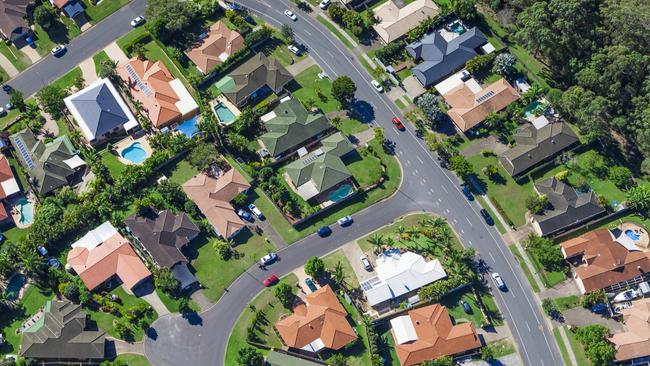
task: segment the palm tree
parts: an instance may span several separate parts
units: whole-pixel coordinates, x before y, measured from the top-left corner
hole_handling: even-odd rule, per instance
[[[343,269],[342,262],[338,261],[335,266],[332,272],[331,273],[331,278],[335,287],[340,288],[345,287],[346,283],[347,276]]]
[[[372,234],[368,241],[371,245],[373,245],[375,253],[380,252],[383,248],[384,244],[386,243],[385,240],[384,236],[377,233],[373,233],[375,234]]]
[[[396,233],[398,234],[398,240],[402,241],[403,240],[408,240],[408,236],[405,231],[406,231],[404,226],[400,224],[396,229]]]

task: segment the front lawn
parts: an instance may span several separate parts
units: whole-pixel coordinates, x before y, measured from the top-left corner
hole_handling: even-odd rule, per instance
[[[573,332],[571,332],[565,325],[564,329],[568,339],[571,347],[575,355],[578,366],[590,366],[592,363],[587,359],[584,348]]]
[[[449,313],[454,319],[456,323],[460,323],[468,321],[473,323],[477,329],[486,324],[486,322],[478,306],[476,299],[469,288],[465,290],[450,293],[443,297],[440,303],[448,309]],[[466,314],[460,300],[466,301],[470,306],[472,310],[471,314]]]
[[[83,0],[86,9],[85,10],[88,17],[93,24],[95,24],[115,12],[123,6],[127,4],[131,0],[105,0],[100,3],[96,5],[92,5],[91,0]]]
[[[332,81],[327,78],[320,79],[318,75],[321,71],[318,65],[313,65],[295,76],[294,80],[300,87],[292,92],[292,94],[305,105],[308,105],[310,101],[312,102],[325,113],[339,111],[340,107],[339,102],[331,95],[331,89]]]
[[[566,279],[566,273],[559,271],[549,271],[545,270],[543,266],[535,255],[531,251],[527,250],[526,251],[536,271],[539,275],[542,281],[547,288],[551,288],[560,283]]]
[[[340,249],[322,258],[323,261],[328,271],[332,272],[336,265],[340,262],[343,269],[344,274],[347,276],[345,281],[350,288],[359,288],[359,283],[355,273],[350,263],[349,259],[343,251]]]
[[[108,60],[110,59],[106,52],[103,50],[93,56],[93,59],[96,72],[98,72],[100,69],[103,62]]]
[[[31,61],[28,56],[21,51],[16,48],[13,44],[9,45],[4,42],[0,42],[0,52],[15,66],[18,71],[23,71],[31,65]]]
[[[382,172],[381,161],[370,153],[366,148],[361,148],[355,156],[346,157],[345,162],[349,171],[350,171],[357,182],[362,188],[370,186],[378,181],[381,177]]]
[[[61,16],[55,20],[54,24],[47,30],[43,29],[42,26],[36,23],[34,25],[35,43],[37,52],[43,57],[48,55],[54,47],[60,44],[68,44],[70,40],[80,34],[81,32],[79,28],[71,19]]]
[[[123,354],[116,357],[115,361],[119,362],[120,361],[124,362],[129,366],[149,366],[151,365],[145,356],[136,354]]]
[[[69,88],[74,85],[74,81],[78,78],[83,76],[81,68],[77,66],[55,81],[50,84],[65,89]]]
[[[346,118],[341,120],[340,124],[337,127],[341,132],[347,135],[350,135],[362,132],[369,129],[369,126],[365,123],[353,118]]]
[[[295,62],[298,62],[306,57],[306,53],[301,51],[300,56],[297,56],[288,50],[288,44],[284,42],[277,37],[272,37],[264,43],[262,49],[258,51],[265,53],[264,54],[269,57],[277,59],[284,66],[290,65]]]
[[[173,313],[178,313],[180,305],[181,297],[175,299],[170,296],[158,288],[155,289],[157,295],[168,310]],[[200,310],[198,306],[195,302],[190,299],[189,302],[189,307],[194,311],[198,311]]]
[[[522,255],[515,244],[511,244],[509,247],[511,251],[517,260],[524,274],[531,286],[533,291],[536,293],[540,291],[539,287],[536,282],[530,269],[522,256]]]
[[[16,330],[21,327],[24,322],[38,311],[41,307],[45,305],[46,301],[52,299],[53,295],[49,289],[42,289],[37,286],[32,284],[26,289],[23,297],[20,301],[17,308],[14,310],[2,312],[0,315],[0,325],[2,328],[2,334],[6,338],[0,349],[0,354],[17,354],[21,338],[21,334],[16,334]]]

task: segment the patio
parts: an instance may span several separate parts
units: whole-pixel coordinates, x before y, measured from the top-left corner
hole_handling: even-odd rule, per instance
[[[119,141],[114,145],[113,150],[117,152],[117,156],[119,161],[123,164],[128,165],[140,165],[154,152],[150,145],[148,141],[148,137],[149,136],[145,135],[136,139],[130,135],[125,138]],[[127,157],[124,155],[124,151],[129,148],[134,149],[138,149],[143,150],[146,157],[141,161],[137,161],[138,159],[130,160],[134,158]]]

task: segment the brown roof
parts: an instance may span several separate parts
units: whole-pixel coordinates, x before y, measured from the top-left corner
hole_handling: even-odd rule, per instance
[[[221,235],[226,238],[231,237],[246,225],[239,217],[230,203],[238,194],[249,189],[250,185],[236,169],[232,168],[219,178],[215,178],[203,173],[196,175],[183,184],[182,188],[191,200],[195,202],[203,214],[217,231]]]
[[[464,323],[453,325],[446,308],[438,303],[428,306],[409,311],[408,314],[417,335],[417,340],[410,342],[395,345],[398,357],[402,366],[407,366],[419,364],[425,361],[435,359],[447,355],[454,355],[481,347],[481,342],[472,323]]]
[[[583,259],[587,264],[575,269],[575,273],[581,280],[586,292],[597,290],[634,278],[650,270],[650,253],[639,251],[630,251],[623,245],[616,241],[612,233],[607,229],[598,229],[561,243],[562,250],[566,259],[578,255],[582,255]]]
[[[612,336],[609,340],[614,344],[616,350],[615,361],[623,361],[650,355],[650,298],[645,299],[637,300],[632,302],[633,306],[621,311],[626,330],[625,332],[617,333]]]
[[[67,262],[75,271],[90,290],[94,289],[116,274],[124,284],[126,286],[131,289],[142,281],[150,276],[150,272],[132,248],[129,242],[120,234],[116,233],[101,244],[90,250],[84,247],[75,247],[68,253]]]
[[[3,155],[0,155],[0,183],[11,180],[15,179],[7,158]],[[7,191],[6,193],[1,184],[0,185],[0,199],[3,199],[7,197]]]
[[[18,27],[27,27],[27,22],[25,19],[27,12],[27,7],[30,1],[31,0],[0,0],[0,30],[6,37],[10,37],[11,33]]]
[[[186,51],[186,55],[190,58],[203,73],[208,73],[216,66],[223,62],[222,57],[232,55],[244,47],[244,38],[237,32],[228,28],[224,22],[218,21],[211,26],[207,37],[197,45]]]
[[[296,306],[293,310],[294,314],[277,322],[275,326],[287,346],[294,348],[302,348],[319,339],[329,349],[337,350],[356,339],[357,335],[346,319],[347,313],[330,287],[324,286],[305,297],[305,303]]]
[[[497,112],[503,109],[520,97],[516,90],[504,79],[500,79],[477,93],[475,93],[464,83],[454,88],[444,95],[445,101],[452,107],[447,113],[461,131],[467,131],[483,121],[490,112]]]
[[[71,0],[52,0],[53,5],[58,8],[61,9]]]

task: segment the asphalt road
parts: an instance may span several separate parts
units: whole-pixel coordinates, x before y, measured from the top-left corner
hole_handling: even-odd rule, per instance
[[[16,89],[22,91],[25,97],[33,95],[44,86],[49,84],[65,74],[77,65],[92,56],[123,35],[131,31],[130,21],[137,16],[144,14],[146,0],[132,0],[131,2],[69,42],[66,46],[67,52],[59,57],[48,55],[14,78],[6,83]],[[9,96],[4,92],[0,92],[0,105],[5,105],[9,100]]]
[[[177,315],[160,318],[152,326],[157,334],[145,340],[145,354],[154,365],[223,365],[230,330],[248,302],[263,288],[261,281],[271,273],[283,275],[304,264],[309,257],[324,255],[340,246],[388,223],[403,213],[418,211],[434,212],[446,217],[459,235],[464,246],[476,248],[489,267],[500,273],[508,288],[508,292],[494,291],[497,302],[512,331],[525,365],[562,365],[563,361],[544,321],[543,316],[530,287],[516,261],[494,228],[486,225],[479,213],[480,207],[475,203],[469,203],[461,193],[457,177],[440,167],[420,139],[416,138],[410,125],[404,133],[395,130],[390,121],[394,115],[404,119],[399,110],[385,95],[376,93],[369,83],[371,78],[347,48],[321,24],[285,0],[238,0],[246,7],[272,25],[291,24],[297,40],[308,47],[311,55],[332,78],[345,74],[353,79],[358,88],[356,95],[374,115],[377,124],[385,127],[385,137],[396,142],[396,152],[403,169],[403,183],[395,196],[355,215],[353,225],[347,228],[334,227],[333,235],[325,239],[312,235],[286,248],[279,253],[281,261],[262,271],[255,266],[238,278],[220,300],[210,309],[201,314],[199,319],[184,319]],[[293,23],[281,12],[290,7],[300,18]]]

